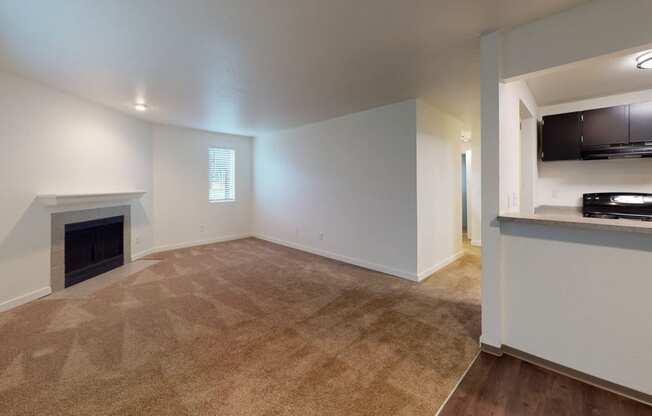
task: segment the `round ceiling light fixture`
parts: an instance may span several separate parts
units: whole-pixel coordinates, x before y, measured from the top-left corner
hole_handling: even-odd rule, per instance
[[[648,51],[640,55],[636,58],[636,67],[639,69],[652,69],[652,51]]]
[[[136,103],[133,106],[135,110],[143,112],[147,110],[148,109],[148,105],[144,103],[140,102]]]

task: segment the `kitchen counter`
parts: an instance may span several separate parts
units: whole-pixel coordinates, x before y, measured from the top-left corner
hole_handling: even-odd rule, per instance
[[[539,206],[533,214],[511,213],[503,213],[498,216],[499,223],[524,223],[572,227],[577,228],[638,233],[647,233],[652,234],[652,222],[623,219],[611,219],[589,218],[583,217],[581,211],[581,207]]]

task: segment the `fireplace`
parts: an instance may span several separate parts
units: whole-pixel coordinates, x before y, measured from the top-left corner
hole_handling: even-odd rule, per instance
[[[81,209],[75,209],[75,203],[54,208],[55,212],[51,213],[51,258],[50,285],[52,292],[58,292],[70,286],[114,268],[131,262],[131,205],[123,205]],[[100,246],[104,240],[111,240],[116,244]],[[97,230],[89,231],[97,226]],[[71,248],[74,253],[68,253]],[[121,247],[119,241],[123,241]]]
[[[65,224],[65,287],[71,286],[118,267],[125,265],[124,246],[124,227],[125,219],[123,215],[81,222]]]

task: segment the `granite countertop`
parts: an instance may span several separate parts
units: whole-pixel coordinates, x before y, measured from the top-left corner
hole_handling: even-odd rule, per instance
[[[503,213],[498,216],[498,221],[502,223],[508,222],[517,223],[529,223],[560,226],[568,226],[578,228],[639,233],[648,233],[652,234],[652,222],[623,219],[611,219],[589,218],[583,217],[581,211],[580,207],[542,206],[536,208],[534,213],[530,214],[524,213]]]

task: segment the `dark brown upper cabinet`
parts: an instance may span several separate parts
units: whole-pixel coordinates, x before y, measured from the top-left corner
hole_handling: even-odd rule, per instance
[[[582,146],[586,147],[591,146],[596,146],[626,144],[629,142],[629,106],[618,106],[585,111],[582,114]]]
[[[580,146],[581,134],[581,117],[579,112],[562,114],[543,117],[542,134],[542,152],[541,157],[543,161],[573,160],[577,160],[581,158],[581,150]]]
[[[630,143],[652,142],[652,102],[636,104],[630,105]]]

